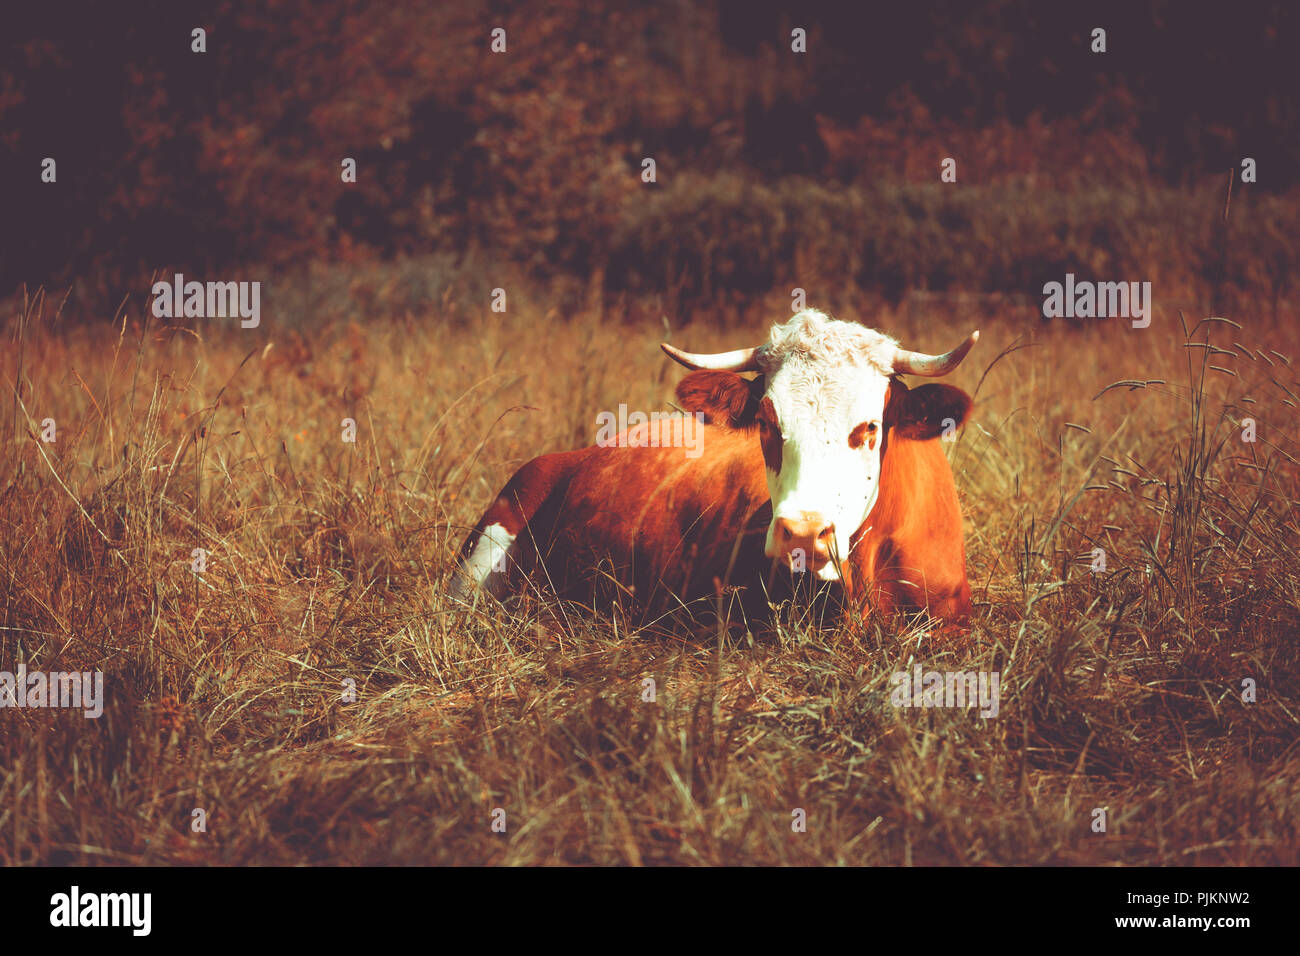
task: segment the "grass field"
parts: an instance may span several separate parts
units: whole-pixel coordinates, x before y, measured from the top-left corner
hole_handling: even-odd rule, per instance
[[[1300,863],[1300,423],[1300,316],[1288,307],[1204,323],[1205,308],[1158,298],[1153,325],[1043,323],[1036,303],[935,296],[834,311],[938,352],[980,327],[982,340],[952,381],[976,396],[976,411],[950,455],[963,504],[975,614],[967,636],[872,617],[814,630],[787,612],[762,631],[627,627],[620,610],[453,605],[443,587],[462,536],[514,469],[536,454],[592,443],[600,409],[666,407],[679,373],[656,348],[664,338],[699,351],[750,345],[790,308],[779,294],[722,327],[630,321],[616,302],[561,313],[524,294],[496,315],[483,298],[449,290],[420,311],[374,319],[372,294],[357,292],[323,316],[267,314],[257,330],[217,319],[190,329],[142,326],[138,302],[110,323],[63,329],[56,302],[36,297],[10,322],[0,375],[7,384],[0,477],[0,666],[105,672],[104,716],[57,708],[0,710],[0,863],[435,864],[1255,864]],[[924,668],[1001,672],[1001,712],[989,720],[963,709],[901,710],[890,705],[890,674]],[[343,418],[356,420],[356,443],[343,442]],[[1106,832],[1094,832],[1095,808],[1107,809]],[[795,809],[806,811],[806,833],[791,829]],[[206,571],[194,573],[194,548],[206,551]],[[656,701],[643,701],[643,679],[655,680]]]

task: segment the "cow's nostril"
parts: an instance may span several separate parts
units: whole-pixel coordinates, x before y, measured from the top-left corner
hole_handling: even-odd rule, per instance
[[[818,535],[818,541],[824,541],[830,539],[833,533],[833,525],[827,525]]]

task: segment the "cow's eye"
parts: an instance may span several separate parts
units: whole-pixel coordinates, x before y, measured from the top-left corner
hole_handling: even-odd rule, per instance
[[[853,429],[849,437],[849,447],[856,449],[866,444],[869,449],[874,449],[879,430],[879,423],[874,421],[862,423]]]

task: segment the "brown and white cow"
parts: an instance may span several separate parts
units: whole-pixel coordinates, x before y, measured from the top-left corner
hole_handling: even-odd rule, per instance
[[[709,595],[719,581],[753,585],[773,559],[826,580],[840,580],[850,599],[880,610],[923,609],[942,619],[961,619],[970,609],[960,511],[951,472],[938,440],[966,420],[972,403],[966,393],[945,384],[908,388],[898,375],[942,376],[957,366],[978,338],[978,332],[947,355],[913,353],[882,333],[807,309],[772,329],[767,344],[717,355],[694,355],[664,345],[666,353],[693,370],[676,388],[680,405],[706,419],[700,456],[692,458],[630,430],[617,445],[542,456],[517,471],[466,541],[452,591],[465,598],[478,586],[499,595],[530,578],[563,595],[586,599],[600,580],[628,586],[640,602],[669,594],[686,601]],[[754,380],[740,378],[743,371],[760,372]]]

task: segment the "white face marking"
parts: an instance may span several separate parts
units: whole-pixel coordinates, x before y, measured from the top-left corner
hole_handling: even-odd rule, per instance
[[[471,553],[460,565],[451,586],[451,595],[460,600],[471,598],[475,589],[480,588],[497,597],[504,591],[505,576],[510,558],[509,553],[516,536],[508,533],[501,524],[493,524],[483,529]]]
[[[771,400],[783,438],[780,473],[768,469],[767,478],[773,506],[773,520],[769,526],[766,549],[769,557],[782,555],[777,525],[782,519],[799,520],[815,514],[834,528],[830,546],[842,562],[848,558],[851,536],[864,524],[877,499],[880,474],[884,407],[897,343],[886,335],[853,323],[832,320],[819,312],[808,310],[775,328],[761,358],[767,380],[765,396]],[[855,428],[868,421],[878,423],[876,437],[852,448],[848,439]],[[822,580],[836,580],[840,576],[830,561],[815,572]]]

